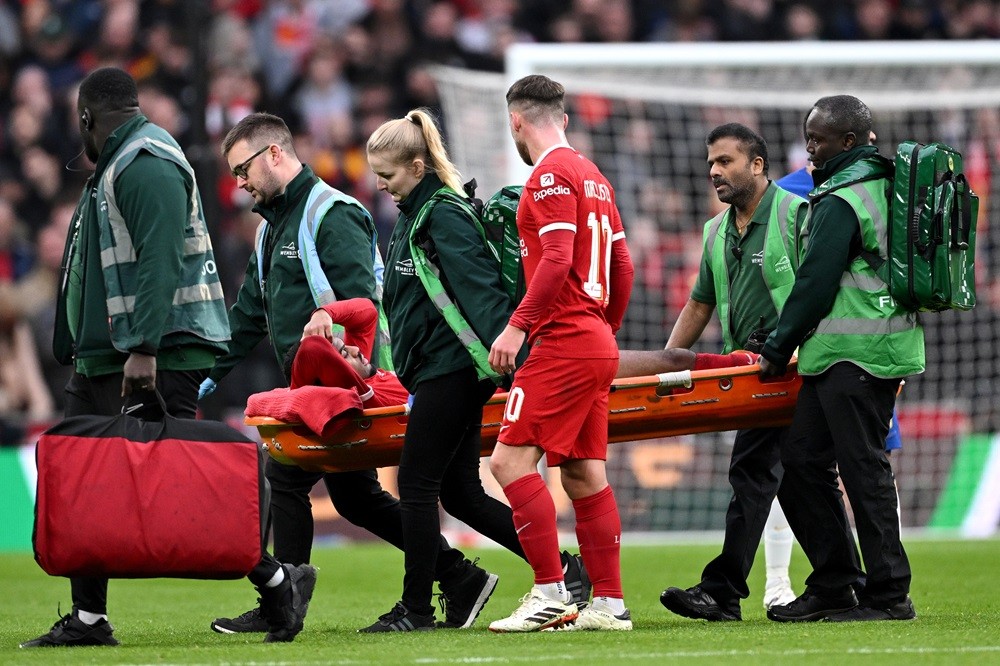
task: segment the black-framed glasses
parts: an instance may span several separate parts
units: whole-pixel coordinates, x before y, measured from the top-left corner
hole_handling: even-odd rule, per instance
[[[245,181],[248,177],[248,169],[253,160],[270,148],[271,144],[268,144],[253,154],[248,159],[232,168],[231,173],[234,178],[243,178]]]

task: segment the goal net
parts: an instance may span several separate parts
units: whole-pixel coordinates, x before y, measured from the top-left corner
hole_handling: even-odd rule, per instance
[[[902,140],[947,143],[964,154],[966,174],[981,199],[976,263],[979,303],[973,311],[924,315],[928,370],[908,380],[897,406],[904,447],[892,459],[897,478],[904,527],[960,529],[967,534],[992,534],[1000,515],[1000,492],[987,480],[1000,477],[1000,449],[994,436],[1000,424],[1000,361],[996,350],[1000,341],[1000,256],[992,246],[1000,237],[997,198],[1000,181],[1000,44],[983,42],[864,43],[559,45],[517,45],[508,52],[506,75],[445,68],[436,70],[449,149],[465,178],[475,177],[486,197],[504,184],[524,182],[528,170],[517,157],[509,135],[504,97],[508,84],[527,73],[545,73],[567,88],[570,143],[596,162],[615,187],[636,269],[636,283],[619,341],[621,348],[661,348],[691,289],[700,259],[702,224],[721,208],[707,177],[705,137],[715,125],[738,121],[758,130],[768,143],[771,178],[776,178],[806,165],[802,128],[806,112],[821,95],[855,94],[872,108],[877,142],[888,156]],[[611,445],[609,471],[621,509],[624,529],[634,532],[722,530],[730,491],[727,478],[732,432]],[[698,342],[700,351],[718,350],[721,344],[716,320]],[[571,508],[564,504],[562,516],[571,519]]]

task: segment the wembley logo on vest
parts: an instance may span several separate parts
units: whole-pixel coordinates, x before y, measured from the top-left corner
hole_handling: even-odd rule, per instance
[[[285,258],[299,259],[299,253],[295,246],[295,242],[292,241],[285,245],[280,248],[280,255]]]
[[[415,272],[412,259],[404,259],[396,262],[395,267],[396,272],[402,275],[409,276],[413,276]]]

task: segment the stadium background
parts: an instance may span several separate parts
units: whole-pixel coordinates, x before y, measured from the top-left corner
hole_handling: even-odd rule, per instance
[[[895,459],[904,527],[954,530],[976,537],[995,532],[1000,501],[988,482],[998,476],[997,344],[1000,297],[995,246],[1000,225],[994,205],[1000,137],[997,64],[882,69],[879,57],[864,55],[878,45],[949,50],[933,40],[950,40],[956,51],[993,49],[1000,30],[1000,4],[987,0],[870,0],[836,3],[748,0],[657,2],[650,0],[215,0],[211,2],[172,0],[6,0],[0,6],[0,409],[0,499],[9,510],[0,528],[0,550],[30,549],[34,437],[58,414],[66,375],[49,354],[55,282],[66,228],[88,166],[81,156],[75,118],[75,85],[91,69],[108,64],[127,68],[139,82],[143,112],[178,137],[196,167],[228,299],[235,298],[258,220],[218,157],[219,140],[238,118],[256,109],[279,113],[291,124],[300,156],[328,182],[363,200],[375,216],[383,242],[396,216],[392,202],[376,192],[363,155],[364,140],[377,125],[416,106],[429,106],[444,119],[450,146],[465,177],[477,177],[487,194],[511,175],[503,114],[504,57],[514,44],[635,42],[663,49],[645,68],[581,67],[569,45],[550,71],[570,89],[571,142],[594,157],[616,187],[639,276],[620,341],[624,348],[659,348],[688,293],[697,264],[701,224],[718,206],[705,177],[703,137],[714,124],[736,120],[758,128],[769,142],[772,177],[802,166],[801,119],[817,96],[860,86],[873,111],[884,154],[903,138],[948,142],[964,154],[970,180],[982,198],[976,268],[980,303],[973,312],[927,316],[929,372],[908,382],[899,406],[904,449]],[[653,535],[721,529],[730,491],[726,480],[731,433],[614,445],[609,463],[626,530]],[[270,354],[262,348],[223,382],[204,404],[204,415],[239,425],[246,396],[282,383]],[[668,55],[687,43],[695,50],[729,49],[731,64],[681,72]],[[796,53],[826,48],[854,51],[864,65],[797,70]],[[333,514],[328,499],[314,496],[321,539],[362,538]],[[772,47],[789,48],[787,67],[762,66],[750,77],[740,58]],[[717,347],[718,332],[709,330],[700,348]],[[473,538],[454,523],[449,529],[462,541]]]

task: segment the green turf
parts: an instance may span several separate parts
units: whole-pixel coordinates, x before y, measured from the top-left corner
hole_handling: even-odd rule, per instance
[[[213,616],[237,614],[253,605],[256,595],[247,581],[112,581],[110,605],[120,647],[49,650],[19,650],[16,643],[44,632],[56,618],[56,603],[69,607],[69,586],[65,580],[46,576],[28,555],[0,555],[0,664],[371,664],[630,664],[639,663],[840,664],[857,662],[901,664],[1000,663],[1000,585],[997,581],[1000,541],[911,541],[907,543],[914,572],[913,596],[919,617],[915,622],[786,625],[768,622],[759,603],[764,574],[758,563],[751,576],[752,597],[743,603],[743,623],[712,624],[675,617],[660,606],[657,596],[665,586],[695,584],[703,564],[717,552],[717,546],[670,545],[626,548],[623,552],[624,585],[636,628],[632,633],[494,635],[485,630],[488,621],[508,614],[531,585],[527,566],[503,551],[480,550],[481,564],[500,575],[501,583],[473,630],[362,636],[354,631],[389,609],[398,598],[401,576],[401,554],[383,546],[358,546],[315,550],[314,561],[322,569],[305,628],[293,644],[262,645],[262,635],[217,635],[208,629]],[[792,578],[801,581],[806,573],[805,558],[796,550]]]

